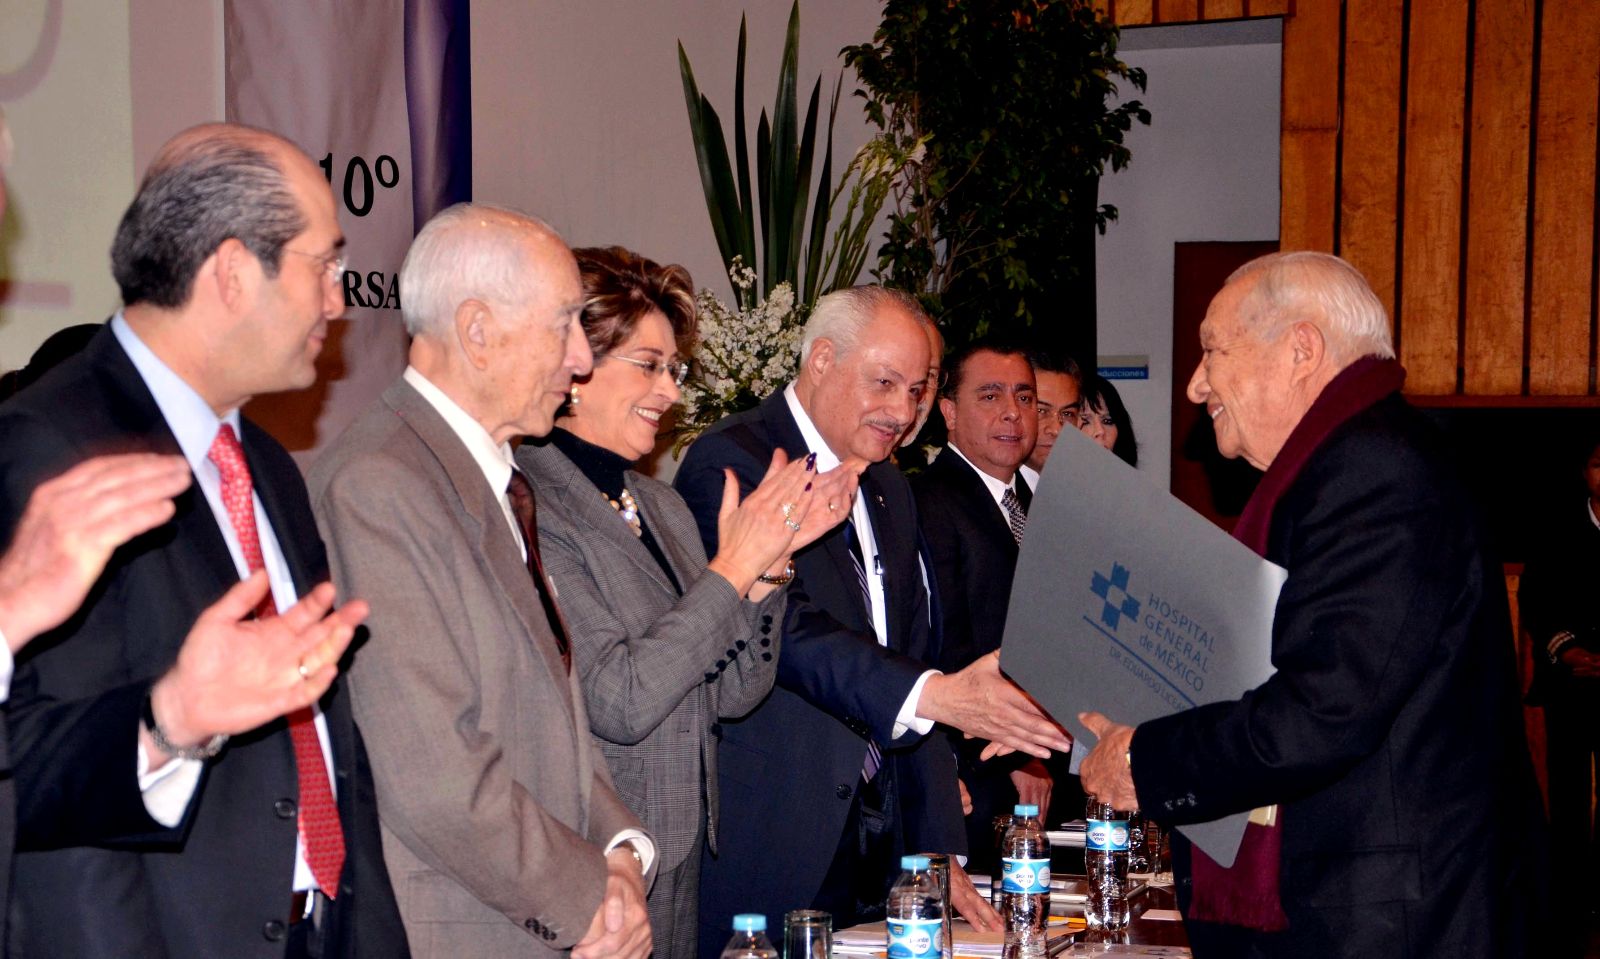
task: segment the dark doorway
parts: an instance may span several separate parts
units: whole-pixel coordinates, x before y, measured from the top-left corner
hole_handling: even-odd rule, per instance
[[[1210,302],[1233,271],[1256,257],[1278,251],[1277,241],[1244,242],[1187,242],[1175,244],[1174,269],[1173,366],[1171,492],[1178,498],[1229,532],[1261,475],[1241,459],[1224,459],[1217,449],[1211,425],[1201,409],[1186,398],[1187,384],[1202,355],[1197,334]]]

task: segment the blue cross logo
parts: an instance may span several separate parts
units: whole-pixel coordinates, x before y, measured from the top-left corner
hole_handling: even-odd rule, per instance
[[[1091,591],[1105,602],[1101,617],[1103,623],[1112,630],[1117,629],[1121,616],[1137,620],[1141,607],[1139,601],[1127,592],[1130,575],[1129,570],[1120,564],[1114,562],[1109,579],[1105,574],[1094,572]]]

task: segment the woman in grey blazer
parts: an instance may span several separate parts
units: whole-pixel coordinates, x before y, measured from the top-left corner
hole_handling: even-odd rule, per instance
[[[858,469],[848,465],[819,477],[809,459],[787,464],[779,453],[761,484],[741,501],[731,476],[721,516],[721,548],[708,562],[691,512],[672,488],[631,469],[656,443],[659,421],[679,398],[696,325],[692,280],[682,266],[662,266],[619,247],[575,250],[586,295],[582,323],[595,357],[593,374],[573,387],[572,399],[547,442],[523,445],[516,457],[537,488],[540,549],[567,623],[594,733],[607,760],[618,792],[651,832],[658,849],[657,879],[647,899],[657,958],[693,959],[697,940],[698,877],[702,850],[716,848],[716,767],[718,719],[742,717],[764,699],[775,678],[790,556],[849,514],[827,506],[852,501]]]

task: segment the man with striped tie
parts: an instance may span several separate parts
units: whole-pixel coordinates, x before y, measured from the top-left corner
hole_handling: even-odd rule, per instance
[[[984,657],[958,674],[940,673],[939,627],[910,487],[888,456],[915,416],[931,361],[919,305],[905,294],[867,285],[831,293],[819,300],[804,330],[798,378],[754,409],[721,421],[690,448],[674,482],[696,516],[708,550],[715,551],[725,469],[732,469],[745,493],[754,488],[778,446],[792,458],[815,453],[819,472],[849,460],[866,463],[854,501],[826,504],[850,514],[849,521],[795,556],[775,690],[762,705],[741,721],[722,723],[719,855],[704,862],[701,905],[701,952],[714,955],[735,912],[762,911],[772,915],[808,906],[830,910],[837,926],[879,916],[901,852],[926,850],[965,854],[966,845],[953,756],[944,736],[927,736],[936,722],[1039,755],[1068,747],[1066,736],[999,672],[997,656]],[[981,926],[998,928],[997,918],[960,874],[952,886],[956,908]]]
[[[948,363],[949,376],[938,405],[948,431],[948,444],[931,465],[911,480],[944,616],[940,667],[957,670],[1000,648],[1011,591],[1012,578],[1033,492],[1018,470],[1035,445],[1038,423],[1034,369],[1021,346],[984,338],[959,349]],[[957,742],[959,772],[974,807],[967,820],[970,866],[987,873],[997,864],[992,819],[1021,801],[1048,810],[1053,779],[1041,759],[1018,754],[981,763],[977,743]]]

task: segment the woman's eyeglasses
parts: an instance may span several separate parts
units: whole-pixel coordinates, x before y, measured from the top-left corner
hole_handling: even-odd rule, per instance
[[[655,359],[644,360],[618,354],[607,354],[600,358],[609,358],[619,360],[640,368],[648,378],[653,378],[664,372],[670,376],[676,385],[681,387],[686,381],[690,372],[690,362],[682,360],[666,361]]]

